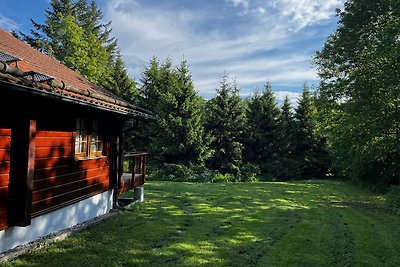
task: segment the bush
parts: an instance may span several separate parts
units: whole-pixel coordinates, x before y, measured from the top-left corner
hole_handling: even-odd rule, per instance
[[[385,196],[385,206],[390,212],[395,214],[400,215],[400,186],[392,186]]]
[[[249,163],[245,163],[241,168],[241,178],[240,180],[244,182],[258,182],[259,180],[259,178],[258,178],[261,172],[260,168],[257,165]]]
[[[178,182],[208,182],[212,180],[214,176],[214,172],[211,171],[204,167],[200,166],[194,166],[188,167],[184,165],[178,164],[161,164],[163,165],[152,166],[148,172],[148,179],[153,180],[173,181]]]
[[[188,167],[184,165],[178,164],[173,164],[149,165],[147,173],[149,180],[158,180],[180,182],[209,182],[213,183],[218,182],[254,182],[259,181],[258,177],[260,170],[257,165],[252,164],[244,164],[240,170],[236,175],[231,173],[221,173],[217,171],[210,170],[203,166],[192,166]]]
[[[219,182],[234,182],[236,180],[234,175],[228,173],[224,174],[217,172],[211,177],[210,183],[211,181],[212,183]]]
[[[194,174],[193,170],[183,165],[177,164],[162,164],[164,165],[154,166],[154,167],[149,178],[149,179],[158,180],[170,181],[181,182],[186,182],[193,181],[194,179]]]

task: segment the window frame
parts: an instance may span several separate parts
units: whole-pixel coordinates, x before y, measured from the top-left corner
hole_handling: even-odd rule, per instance
[[[104,129],[101,122],[97,119],[88,118],[82,117],[78,117],[75,121],[74,138],[73,147],[75,160],[82,160],[99,158],[106,157],[105,152]],[[76,149],[83,147],[85,148],[77,153]],[[76,143],[79,142],[79,144]],[[92,146],[95,145],[95,147]]]

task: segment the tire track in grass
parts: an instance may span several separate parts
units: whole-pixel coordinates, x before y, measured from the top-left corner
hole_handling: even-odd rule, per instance
[[[186,255],[182,254],[181,257],[177,257],[174,254],[165,256],[156,256],[155,254],[158,252],[163,252],[168,251],[167,247],[181,239],[182,239],[186,232],[193,224],[194,217],[193,214],[193,209],[191,201],[187,197],[181,196],[175,196],[173,204],[176,204],[178,208],[182,211],[181,218],[177,219],[173,222],[176,224],[172,228],[170,232],[161,237],[156,240],[154,240],[150,246],[152,250],[153,254],[152,262],[149,264],[156,266],[161,264],[166,266],[170,266],[181,265],[183,259]],[[165,216],[171,216],[166,214],[165,214]]]
[[[400,257],[398,252],[399,244],[398,246],[399,235],[397,225],[394,221],[390,221],[391,216],[390,215],[372,210],[368,207],[359,203],[352,203],[348,202],[342,212],[343,216],[349,223],[356,241],[355,242],[355,257],[356,265],[361,266],[400,266]]]
[[[354,245],[354,238],[351,229],[348,225],[344,220],[342,215],[333,207],[329,206],[328,213],[331,219],[329,224],[332,232],[332,241],[329,250],[329,255],[331,266],[355,266],[355,258],[354,254],[355,250]]]
[[[301,221],[301,215],[296,211],[285,211],[280,214],[273,220],[267,224],[265,228],[269,230],[260,239],[245,246],[239,246],[237,249],[237,256],[230,260],[228,266],[258,266],[262,261],[263,265],[267,262],[270,255],[270,251],[274,244],[281,240],[295,225]]]

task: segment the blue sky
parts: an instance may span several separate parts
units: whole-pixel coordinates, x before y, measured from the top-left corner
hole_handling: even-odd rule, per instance
[[[246,96],[257,90],[261,90],[267,80],[271,83],[278,101],[288,94],[294,102],[301,91],[304,83],[314,84],[318,82],[315,68],[310,64],[314,53],[322,48],[327,36],[337,28],[336,8],[343,8],[343,0],[97,0],[103,12],[105,21],[112,21],[113,34],[118,40],[130,75],[138,80],[143,69],[155,54],[162,62],[168,56],[177,65],[183,57],[187,60],[192,73],[195,86],[200,95],[211,97],[215,92],[224,73],[237,80],[242,95]],[[44,21],[44,11],[49,5],[49,0],[0,0],[0,27],[4,29],[28,32],[31,28],[30,18],[40,22]]]

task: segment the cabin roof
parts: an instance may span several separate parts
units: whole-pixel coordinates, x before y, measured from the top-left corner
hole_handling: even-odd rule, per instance
[[[12,68],[16,68],[18,72],[6,72],[0,64],[0,82],[9,83],[35,91],[39,90],[46,94],[53,95],[55,94],[66,100],[82,103],[86,103],[93,107],[107,110],[123,114],[148,118],[152,117],[151,112],[133,105],[101,87],[94,84],[89,81],[81,75],[57,61],[49,56],[44,54],[18,39],[13,36],[0,28],[0,57],[0,62],[5,63]],[[7,61],[4,56],[7,57],[7,55],[20,59]]]

